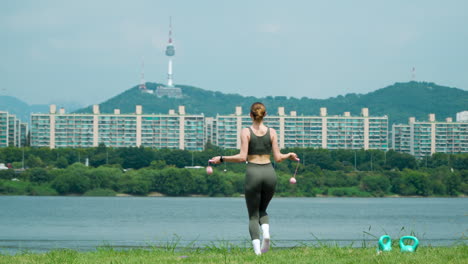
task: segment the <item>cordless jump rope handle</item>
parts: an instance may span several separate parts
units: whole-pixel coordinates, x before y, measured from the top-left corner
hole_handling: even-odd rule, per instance
[[[213,173],[213,169],[210,165],[211,162],[212,164],[213,160],[208,160],[208,165],[206,169],[207,174],[212,174]]]
[[[299,163],[300,159],[298,158],[296,158],[297,163],[298,162],[296,167],[294,175],[290,178],[290,181],[289,179],[290,184],[295,184],[296,182],[295,176],[296,176],[299,165]]]

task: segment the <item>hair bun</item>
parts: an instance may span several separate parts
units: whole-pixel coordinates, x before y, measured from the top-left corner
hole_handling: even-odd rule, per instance
[[[257,102],[253,104],[252,103],[251,109],[251,113],[255,121],[262,121],[264,117],[266,112],[266,108],[265,107],[262,103],[258,102]]]

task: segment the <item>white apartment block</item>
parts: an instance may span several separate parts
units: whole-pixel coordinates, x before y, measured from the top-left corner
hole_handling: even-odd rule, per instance
[[[215,139],[217,136],[216,132],[217,120],[212,117],[206,117],[205,120],[205,142],[209,142],[214,145]]]
[[[461,111],[463,112],[458,112],[456,115],[456,122],[468,122],[468,111]]]
[[[27,132],[28,127],[26,123],[23,123],[14,115],[4,111],[0,111],[0,147],[5,147],[12,146],[19,147],[24,146],[26,142]]]
[[[392,130],[392,148],[397,151],[408,153],[420,158],[422,157],[429,156],[435,153],[449,153],[453,154],[460,153],[468,153],[468,122],[453,122],[452,118],[448,118],[444,121],[436,121],[435,114],[429,114],[429,121],[416,121],[414,117],[409,118],[408,124],[393,125]]]
[[[327,108],[321,108],[320,116],[298,116],[296,111],[291,111],[289,115],[285,114],[284,107],[279,107],[276,115],[267,115],[263,121],[266,125],[276,130],[278,135],[278,143],[280,148],[291,147],[305,147],[335,149],[373,149],[388,150],[388,116],[376,117],[371,117],[367,108],[363,108],[360,116],[351,116],[349,112],[345,112],[343,116],[327,116]],[[213,143],[223,148],[237,149],[240,148],[240,132],[242,128],[250,126],[252,121],[249,114],[243,116],[241,107],[236,107],[235,113],[231,115],[218,115],[215,120],[216,125],[212,127],[214,132],[212,137]]]
[[[0,112],[0,147],[7,147],[9,144],[9,133],[8,126],[9,128],[8,116],[8,112]]]
[[[178,111],[170,110],[168,114],[144,114],[141,106],[136,106],[135,113],[123,114],[116,108],[112,114],[100,113],[98,105],[93,106],[93,114],[67,114],[64,109],[57,110],[55,105],[51,105],[49,114],[32,114],[30,146],[55,148],[64,147],[95,147],[102,143],[110,147],[144,147],[195,150],[202,150],[207,142],[228,149],[240,149],[240,130],[251,125],[249,113],[243,115],[241,107],[236,107],[234,114],[208,117],[186,114],[184,106],[179,106]],[[275,129],[278,135],[278,144],[280,148],[293,147],[304,147],[334,149],[371,149],[388,150],[388,116],[369,116],[368,108],[362,108],[360,116],[351,116],[350,111],[338,116],[328,115],[326,108],[321,108],[318,116],[297,115],[295,110],[286,115],[284,107],[279,107],[277,113],[265,117],[264,121],[266,125]],[[468,153],[468,111],[457,113],[457,122],[453,122],[449,117],[443,122],[436,122],[434,113],[429,115],[429,121],[420,122],[411,117],[408,124],[392,125],[392,148],[397,151],[411,154],[417,157],[423,157],[437,152],[452,153]],[[0,146],[21,146],[25,142],[27,126],[6,112],[0,112]]]
[[[205,142],[204,125],[204,115],[186,115],[184,106],[179,106],[178,113],[171,109],[168,114],[144,114],[141,106],[137,105],[135,113],[127,114],[121,114],[119,109],[115,109],[113,114],[100,113],[98,105],[93,105],[93,114],[67,114],[64,109],[57,110],[55,105],[51,105],[49,114],[31,114],[31,146],[55,148],[66,147],[95,147],[102,143],[109,147],[138,147],[142,146],[156,148],[166,148],[196,150],[203,150]]]

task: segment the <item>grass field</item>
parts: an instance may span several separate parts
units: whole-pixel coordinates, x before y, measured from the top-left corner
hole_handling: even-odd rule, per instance
[[[26,263],[37,264],[41,263],[54,264],[74,263],[78,264],[85,263],[131,264],[160,263],[285,263],[403,263],[422,263],[426,264],[447,263],[468,263],[468,245],[449,247],[420,247],[415,253],[401,253],[397,247],[393,251],[377,254],[376,248],[326,247],[299,247],[283,249],[273,249],[260,256],[254,255],[251,249],[237,247],[223,246],[206,247],[201,249],[179,250],[168,248],[117,250],[107,247],[99,248],[95,251],[85,252],[64,249],[51,251],[47,253],[29,253],[25,252],[15,255],[0,255],[0,264]]]

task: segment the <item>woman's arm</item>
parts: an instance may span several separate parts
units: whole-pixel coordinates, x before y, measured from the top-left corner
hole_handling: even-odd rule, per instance
[[[294,161],[298,161],[299,159],[296,153],[291,152],[286,154],[282,154],[279,149],[277,138],[277,134],[275,130],[271,128],[270,127],[270,132],[272,143],[272,147],[273,155],[275,162],[281,162],[284,160],[289,158],[290,159]]]
[[[223,162],[244,162],[247,160],[248,148],[250,134],[248,128],[244,128],[241,132],[241,144],[240,153],[235,155],[229,156],[222,156],[223,158]],[[220,156],[216,156],[211,159],[210,162],[214,164],[218,164],[221,163],[220,158],[222,157]]]

